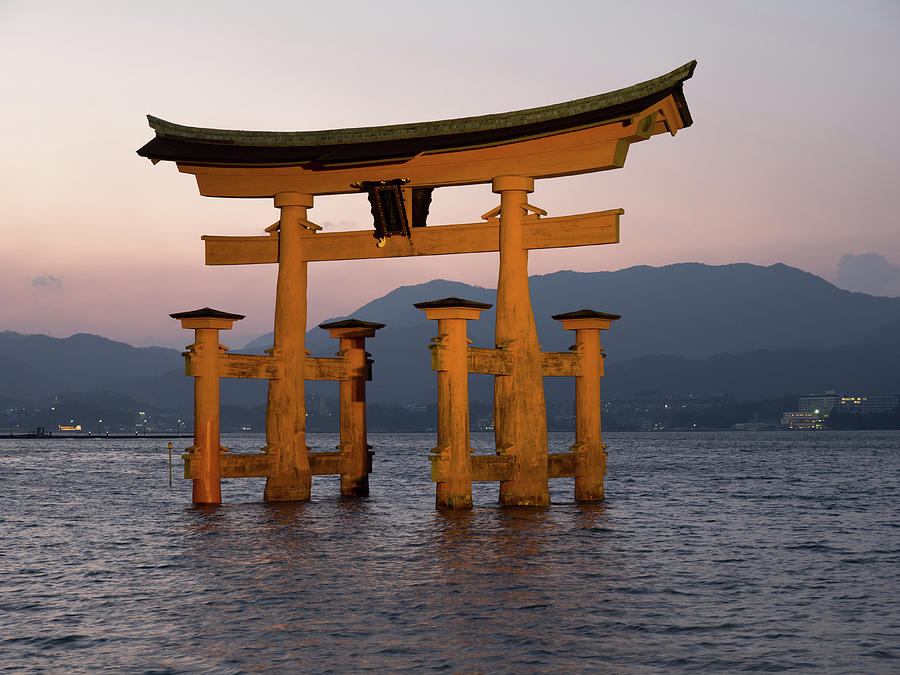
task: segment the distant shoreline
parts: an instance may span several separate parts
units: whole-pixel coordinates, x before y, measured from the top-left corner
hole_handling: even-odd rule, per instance
[[[126,434],[82,435],[44,434],[40,435],[32,433],[30,434],[16,434],[0,435],[0,439],[6,438],[22,440],[71,439],[87,440],[106,439],[144,439],[193,438],[193,434],[136,434],[130,435]]]
[[[732,433],[736,434],[755,433],[789,433],[801,435],[805,432],[821,433],[825,432],[860,431],[898,431],[898,429],[829,429],[807,430],[773,429],[746,430],[702,428],[698,429],[629,430],[606,430],[605,433],[638,433],[652,435],[675,433]],[[119,440],[134,439],[193,439],[193,434],[154,434],[140,435],[114,434],[97,436],[93,435],[54,435],[48,434],[40,435],[32,434],[0,434],[0,439],[31,440],[82,440],[115,439]],[[420,431],[401,431],[397,432],[370,430],[368,434],[413,434],[436,433],[432,430]],[[262,434],[262,432],[222,432],[222,436],[230,436],[252,435],[252,433]],[[339,433],[335,430],[307,432],[314,434]],[[566,433],[571,430],[555,430],[555,433]],[[491,433],[487,431],[474,431],[471,433]]]

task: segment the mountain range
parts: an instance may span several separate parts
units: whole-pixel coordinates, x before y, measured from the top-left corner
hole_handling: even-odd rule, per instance
[[[842,290],[816,276],[782,264],[763,267],[747,264],[715,266],[692,263],[656,267],[639,266],[613,272],[578,273],[569,271],[531,277],[530,285],[539,338],[545,351],[565,351],[574,339],[550,315],[585,308],[623,315],[603,337],[606,356],[605,398],[625,398],[646,390],[665,393],[726,392],[741,400],[832,389],[845,392],[894,393],[900,390],[900,298],[878,297]],[[157,347],[141,348],[82,333],[65,339],[0,332],[0,406],[9,401],[34,401],[70,391],[117,394],[145,405],[190,411],[193,390],[178,350]],[[426,348],[437,329],[412,303],[452,296],[495,303],[495,290],[437,279],[420,285],[402,287],[355,310],[352,317],[387,324],[367,345],[376,362],[368,393],[370,401],[388,404],[434,401],[437,391]],[[222,380],[222,404],[252,406],[265,402],[266,382]],[[468,332],[474,346],[493,347],[494,309],[469,322]],[[317,327],[307,333],[307,347],[314,355],[329,356],[337,350],[337,342]],[[572,399],[572,382],[566,378],[546,378],[547,398]],[[471,375],[472,400],[491,398],[491,376]],[[233,351],[260,353],[273,342],[269,333]],[[335,383],[309,382],[308,392],[336,397]]]

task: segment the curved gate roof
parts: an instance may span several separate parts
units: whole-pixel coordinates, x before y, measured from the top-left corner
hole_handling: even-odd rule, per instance
[[[691,126],[692,121],[682,90],[683,83],[692,76],[697,61],[692,61],[679,68],[659,77],[623,89],[563,103],[504,113],[428,122],[371,127],[299,132],[246,131],[213,129],[179,125],[148,115],[149,123],[157,135],[139,150],[137,154],[155,161],[173,161],[184,164],[218,166],[256,166],[301,165],[314,166],[366,165],[405,161],[418,155],[500,145],[628,120],[632,116],[672,95],[680,120],[679,127]]]

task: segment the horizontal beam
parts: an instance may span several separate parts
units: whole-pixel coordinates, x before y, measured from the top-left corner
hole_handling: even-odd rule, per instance
[[[541,352],[542,376],[580,376],[582,373],[581,365],[577,353],[567,352]]]
[[[205,235],[201,237],[205,244],[206,265],[275,263],[278,261],[278,245],[279,239],[276,231],[268,235],[258,236],[225,236]]]
[[[327,475],[348,473],[349,469],[348,465],[350,460],[351,454],[348,452],[307,452],[311,473],[311,475]]]
[[[229,478],[268,477],[274,465],[274,455],[263,453],[233,453],[228,452],[220,454],[220,478]],[[504,455],[471,455],[470,459],[471,481],[476,482],[511,480],[513,476],[514,459]],[[307,452],[312,475],[330,475],[347,473],[350,454],[345,452]],[[552,453],[548,455],[548,478],[554,478],[581,476],[577,453]],[[184,479],[193,479],[197,477],[198,464],[192,463],[190,454],[184,455]],[[443,475],[443,471],[436,477],[449,481],[449,475]]]
[[[278,356],[219,353],[219,376],[227,378],[256,379],[283,379],[283,360]],[[351,380],[361,375],[371,381],[371,373],[368,360],[366,369],[353,369],[345,358],[321,357],[309,357],[305,359],[304,380],[344,381]],[[195,375],[197,357],[192,352],[185,352],[185,374],[190,377]]]
[[[348,361],[343,358],[308,357],[305,359],[304,376],[304,380],[319,380],[334,381],[349,380],[353,379],[356,375],[351,368]]]
[[[283,375],[283,361],[276,356],[221,353],[219,357],[219,376],[227,378],[254,379],[281,379]],[[303,379],[322,381],[346,381],[361,376],[371,381],[371,373],[367,367],[363,373],[358,369],[352,369],[346,359],[330,357],[306,357]],[[509,375],[512,371],[512,354],[508,350],[469,347],[467,353],[467,367],[469,373],[501,375]],[[543,376],[581,376],[581,366],[576,353],[558,352],[541,352],[542,372]],[[439,371],[446,370],[446,351],[442,349],[431,349],[432,370]],[[185,374],[193,377],[196,366],[196,357],[188,351],[185,355]]]
[[[467,369],[469,373],[491,374],[498,375],[509,375],[512,371],[511,352],[504,350],[468,347],[467,352]],[[449,368],[446,348],[438,344],[430,345],[432,371],[445,371]]]
[[[499,349],[475,348],[469,347],[467,353],[467,358],[468,372],[473,373],[503,375],[508,375],[512,373],[513,365],[511,351]]]
[[[236,453],[226,452],[220,454],[220,478],[269,477],[273,466],[274,455],[262,453]],[[191,454],[183,455],[184,463],[184,479],[196,479],[199,466],[199,462],[195,464],[192,460]]]
[[[487,222],[423,227],[413,229],[411,238],[389,237],[381,249],[377,246],[371,230],[327,233],[304,231],[301,246],[303,259],[309,262],[491,252],[499,250],[499,220],[493,218]],[[619,218],[624,212],[621,208],[598,212],[547,218],[527,217],[523,224],[523,246],[528,249],[541,249],[619,243]],[[278,237],[276,233],[257,237],[239,237],[204,235],[207,265],[253,264],[273,263],[278,261]]]
[[[194,175],[201,195],[223,197],[271,197],[280,192],[297,192],[314,195],[344,194],[356,192],[352,184],[362,181],[378,181],[399,178],[409,179],[409,187],[435,187],[489,183],[497,176],[520,175],[538,179],[565,176],[624,167],[629,146],[655,134],[675,131],[683,126],[679,115],[669,112],[678,108],[672,95],[641,110],[605,124],[505,144],[420,154],[400,162],[345,166],[290,165],[284,166],[206,166],[185,161],[176,163],[180,172]],[[655,121],[664,117],[665,123]]]
[[[283,360],[279,357],[268,355],[253,355],[224,353],[219,355],[219,377],[258,379],[283,379]]]
[[[220,377],[250,379],[279,379],[283,377],[283,361],[278,357],[267,355],[232,354],[220,352],[218,356],[218,371]],[[185,360],[185,376],[196,376],[199,360],[194,352],[189,351],[183,353]]]
[[[259,453],[237,453],[225,452],[220,455],[220,478],[231,478],[268,477],[273,470],[275,457],[273,454]],[[347,473],[350,453],[344,452],[307,452],[312,475],[327,475]],[[184,454],[184,479],[196,479],[199,463],[192,462],[191,454]]]
[[[548,455],[548,477],[552,478],[573,477],[583,475],[582,462],[579,462],[579,455],[571,451],[566,453],[552,453]]]
[[[470,465],[471,481],[476,482],[504,481],[513,479],[515,460],[509,455],[470,455]],[[548,455],[548,478],[575,477],[583,473],[578,453],[570,452],[564,453],[552,453]],[[450,479],[448,462],[433,461],[432,482],[443,482]]]
[[[543,178],[619,168],[623,165],[628,143],[640,139],[634,136],[635,124],[626,127],[618,123],[511,144],[457,151],[448,153],[424,154],[402,163],[321,169],[299,165],[280,167],[222,167],[193,165],[185,162],[176,163],[180,172],[194,175],[201,195],[208,196],[251,197],[270,197],[280,192],[298,192],[315,195],[344,194],[355,192],[351,185],[356,182],[389,180],[400,177],[410,179],[410,187],[436,187],[488,183],[497,176],[512,174]]]
[[[511,375],[513,364],[513,355],[509,350],[469,347],[467,351],[467,367],[469,373],[500,375]],[[576,353],[566,352],[540,352],[542,376],[580,376],[582,371],[580,362]],[[431,349],[432,371],[443,371],[448,369],[448,362],[446,349],[433,348],[438,345],[433,345]]]
[[[512,480],[514,471],[514,460],[511,456],[499,455],[470,455],[470,462],[471,480],[474,482],[501,481]]]

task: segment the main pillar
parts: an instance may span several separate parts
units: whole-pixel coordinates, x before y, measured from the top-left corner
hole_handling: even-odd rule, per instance
[[[416,303],[415,307],[426,311],[426,319],[438,320],[438,334],[431,349],[440,351],[440,356],[432,361],[438,363],[438,431],[437,446],[432,457],[432,480],[436,482],[436,508],[463,509],[472,507],[471,453],[469,426],[468,374],[468,345],[466,321],[479,318],[481,311],[490,308],[489,304],[452,297],[430,302]]]
[[[369,378],[369,363],[365,345],[365,339],[373,337],[383,324],[350,319],[320,325],[319,327],[329,331],[330,336],[340,339],[340,355],[347,360],[352,377],[339,382],[339,405],[340,449],[350,455],[348,471],[341,474],[341,495],[348,497],[365,497],[369,495],[370,456],[367,441],[366,414],[366,383]]]
[[[267,479],[263,498],[272,501],[306,500],[310,498],[311,474],[307,451],[305,432],[306,421],[304,376],[307,303],[307,264],[303,258],[301,233],[308,209],[313,206],[313,196],[291,192],[275,194],[274,203],[281,211],[279,228],[278,272],[275,309],[273,354],[280,355],[284,365],[284,378],[270,380],[268,395],[266,418],[267,452],[275,456],[273,471]]]
[[[198,310],[171,314],[172,318],[180,320],[183,328],[194,330],[194,342],[188,347],[188,374],[194,376],[194,442],[190,449],[192,464],[197,466],[193,482],[192,499],[194,503],[221,504],[220,471],[219,359],[220,350],[219,331],[231,329],[234,321],[244,319],[243,315],[226,313],[206,307]]]
[[[579,456],[579,473],[575,479],[575,501],[598,501],[604,499],[604,476],[606,472],[606,451],[601,439],[601,379],[603,375],[603,350],[600,344],[600,331],[609,329],[612,321],[618,320],[621,316],[584,309],[579,311],[555,315],[551,318],[561,322],[564,329],[575,331],[575,349],[578,355],[580,373],[575,378],[576,400],[576,425],[574,450]]]
[[[504,176],[493,179],[492,192],[501,194],[499,249],[499,270],[495,337],[496,347],[507,349],[512,353],[512,373],[495,377],[494,404],[495,441],[498,450],[503,450],[515,460],[513,479],[500,482],[500,503],[505,505],[549,506],[547,431],[541,357],[529,292],[527,267],[528,251],[523,245],[522,230],[528,193],[533,192],[534,179],[520,176]]]

